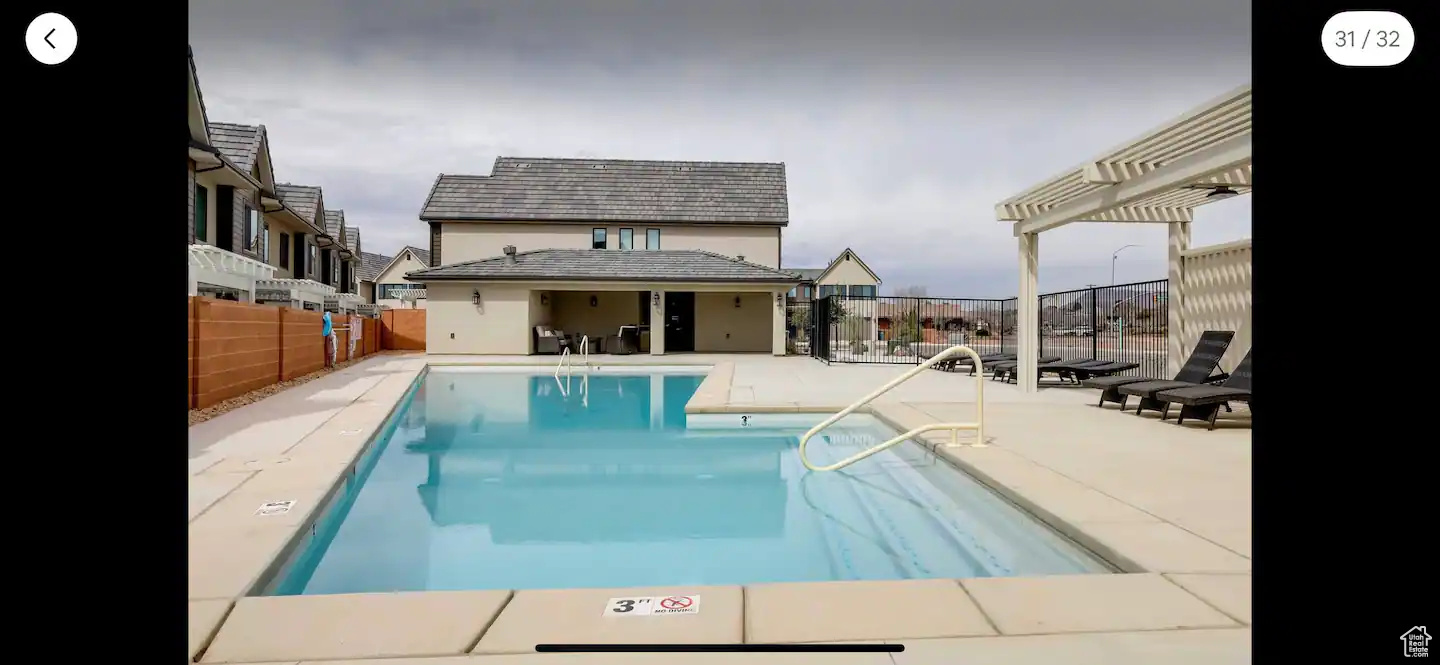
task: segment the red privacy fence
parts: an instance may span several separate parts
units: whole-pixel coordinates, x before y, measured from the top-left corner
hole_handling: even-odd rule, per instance
[[[324,347],[322,316],[318,312],[282,307],[217,300],[204,297],[189,297],[189,408],[203,408],[278,382],[290,380],[323,369]],[[340,329],[359,319],[361,337],[354,349],[355,359],[382,349],[379,321],[374,318],[338,318],[334,320],[338,345],[337,363],[351,359],[349,339],[352,331]],[[423,350],[423,319],[420,325]]]
[[[426,347],[426,309],[392,309],[381,312],[381,342],[384,349],[424,351]]]

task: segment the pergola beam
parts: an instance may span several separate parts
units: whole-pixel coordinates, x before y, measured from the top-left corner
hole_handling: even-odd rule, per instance
[[[1092,193],[1084,195],[1014,224],[1014,235],[1018,237],[1027,233],[1038,233],[1076,221],[1098,219],[1111,210],[1124,207],[1128,204],[1196,183],[1213,176],[1243,167],[1251,161],[1252,149],[1251,135],[1247,133],[1177,159],[1145,174]]]
[[[1193,221],[1193,209],[1189,207],[1145,206],[1119,206],[1099,213],[1083,221],[1096,221],[1126,223],[1168,223]],[[1046,214],[1051,208],[1047,206],[1024,206],[1034,212],[1024,215],[1017,214],[1008,219],[1018,222]]]

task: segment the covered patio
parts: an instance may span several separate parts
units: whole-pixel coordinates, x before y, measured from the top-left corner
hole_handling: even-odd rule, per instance
[[[1249,348],[1249,240],[1192,250],[1190,243],[1194,208],[1251,191],[1251,86],[1247,84],[1228,92],[1135,139],[995,205],[996,219],[1012,223],[1019,250],[1020,276],[1018,315],[1019,384],[1023,392],[1038,392],[1039,322],[1039,237],[1042,232],[1076,222],[1157,223],[1168,225],[1167,251],[1169,287],[1166,370],[1171,375],[1178,371],[1203,327],[1230,326],[1237,333],[1223,367],[1228,370]]]

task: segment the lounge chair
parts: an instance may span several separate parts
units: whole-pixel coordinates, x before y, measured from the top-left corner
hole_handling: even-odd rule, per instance
[[[1219,410],[1222,406],[1229,412],[1229,402],[1243,402],[1251,405],[1251,356],[1249,351],[1234,370],[1220,385],[1203,385],[1172,389],[1156,393],[1153,398],[1163,404],[1161,419],[1165,419],[1171,404],[1181,404],[1181,410],[1176,424],[1183,424],[1185,417],[1198,418],[1207,422],[1209,431],[1214,429]]]
[[[984,371],[993,371],[993,366],[1002,362],[1012,361],[1016,359],[1016,354],[1012,353],[996,353],[981,356]],[[969,367],[971,376],[975,375],[976,369],[972,360],[967,357],[962,357],[957,360],[957,367]]]
[[[1009,374],[1013,372],[1018,365],[1018,360],[1013,359],[1004,361],[997,362],[992,365],[993,371],[992,380],[1000,379],[1008,381]],[[1051,363],[1060,362],[1063,360],[1061,356],[1041,356],[1036,363],[1043,365]]]
[[[1141,364],[1130,362],[1119,362],[1090,359],[1089,360],[1056,362],[1039,365],[1037,369],[1042,377],[1048,373],[1055,373],[1059,378],[1079,383],[1092,377],[1107,376],[1137,368]],[[1009,378],[1013,381],[1016,377],[1016,373],[1012,371]]]
[[[1083,382],[1085,386],[1102,390],[1097,406],[1103,407],[1106,402],[1118,403],[1123,412],[1129,396],[1137,396],[1141,398],[1135,414],[1140,415],[1146,407],[1157,411],[1163,406],[1152,398],[1155,393],[1166,390],[1210,383],[1225,379],[1225,375],[1212,376],[1234,336],[1234,331],[1204,331],[1186,362],[1172,380],[1152,380],[1139,377],[1109,376],[1089,379]]]
[[[936,364],[931,366],[931,368],[943,371],[952,371],[958,366],[973,366],[973,360],[967,355],[963,354],[949,357]],[[980,356],[982,363],[988,366],[991,362],[996,362],[1013,358],[1013,354],[996,353],[998,354],[985,354]],[[920,358],[924,361],[934,357],[934,354],[930,355],[921,355]]]

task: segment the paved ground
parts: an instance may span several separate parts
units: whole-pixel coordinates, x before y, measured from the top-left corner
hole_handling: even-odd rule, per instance
[[[553,366],[554,358],[379,357],[191,428],[190,651],[204,662],[373,662],[377,665],[700,663],[762,663],[945,664],[964,662],[1049,663],[1250,663],[1250,437],[1243,410],[1211,432],[1093,406],[1094,392],[1078,388],[1049,388],[1032,395],[985,380],[986,447],[934,447],[936,453],[1120,567],[1125,574],[960,580],[926,580],[657,589],[446,592],[255,598],[245,596],[304,526],[427,361],[504,362]],[[737,413],[834,410],[911,367],[828,365],[803,357],[677,355],[594,357],[595,362],[715,365],[689,405],[692,410]],[[897,654],[523,655],[538,642],[835,642],[902,641],[907,651]],[[977,383],[961,373],[928,371],[875,401],[872,413],[901,430],[940,420],[973,420]],[[704,593],[704,614],[621,621],[601,617],[597,608],[615,594]],[[256,506],[281,496],[298,501],[293,511],[277,518],[255,516]]]

